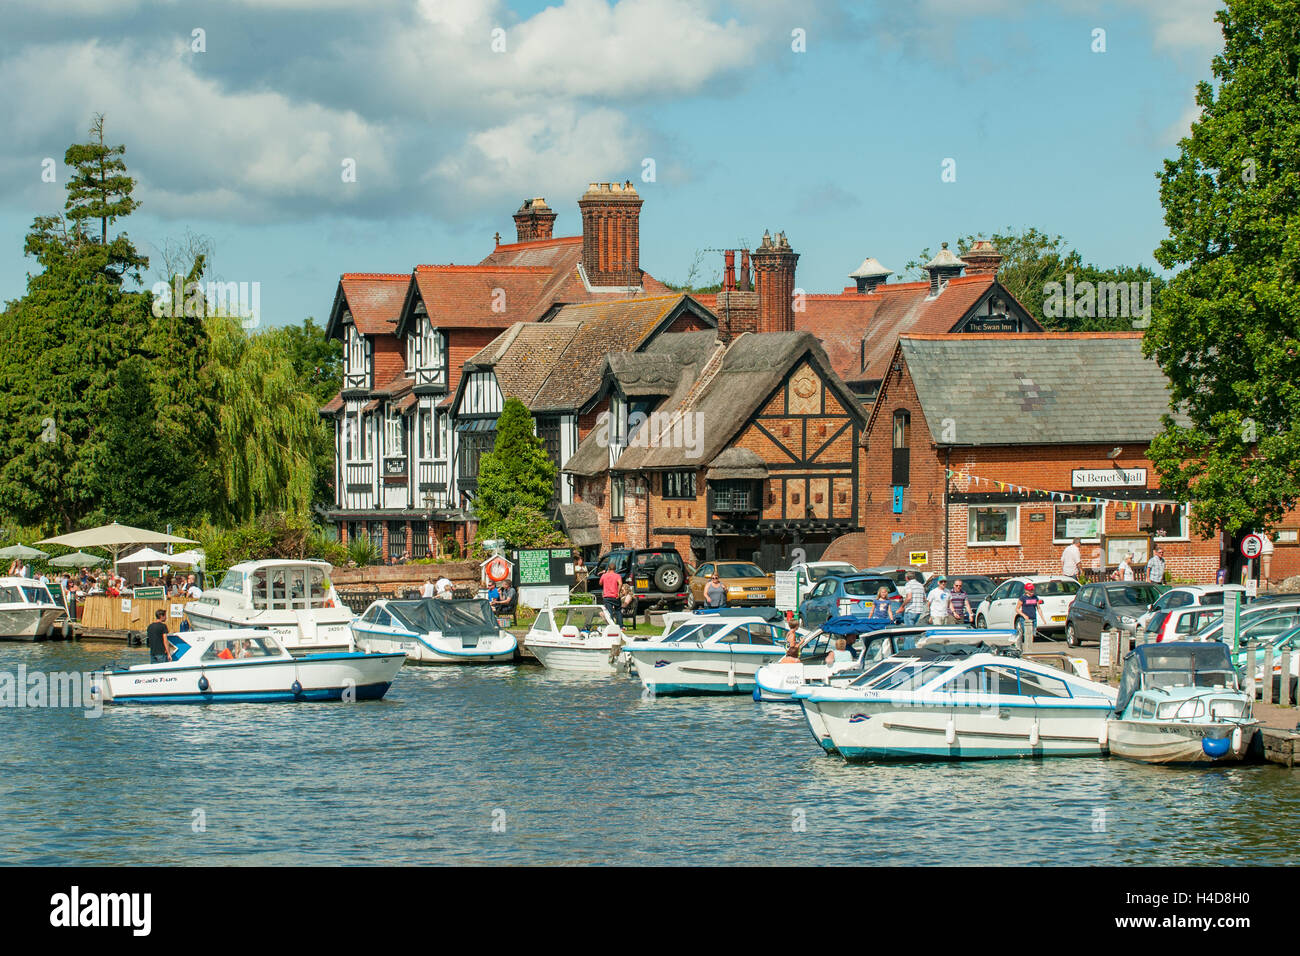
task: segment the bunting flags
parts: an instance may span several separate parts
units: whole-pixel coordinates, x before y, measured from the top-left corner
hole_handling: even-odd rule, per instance
[[[1144,512],[1148,508],[1154,509],[1154,503],[1147,501],[1135,501],[1131,499],[1110,498],[1093,495],[1086,495],[1027,487],[994,479],[987,478],[952,469],[946,469],[946,478],[951,479],[964,479],[977,485],[996,486],[999,491],[1006,492],[1013,491],[1017,493],[1030,496],[1039,495],[1051,501],[1066,501],[1098,504],[1109,502],[1131,506],[1135,504]]]

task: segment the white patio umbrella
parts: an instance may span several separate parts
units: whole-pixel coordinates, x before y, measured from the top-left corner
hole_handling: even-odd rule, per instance
[[[164,564],[179,563],[174,561],[175,556],[157,551],[149,546],[127,556],[119,558],[117,564],[133,564],[137,563]]]
[[[195,566],[202,565],[206,559],[205,553],[200,549],[189,549],[189,550],[166,556],[168,557],[168,563],[173,564],[189,566]]]
[[[17,544],[1,549],[0,550],[0,558],[21,558],[26,559],[47,557],[48,553],[21,544]]]
[[[74,532],[38,541],[37,544],[56,544],[76,548],[95,547],[107,550],[112,554],[115,571],[121,551],[133,546],[161,544],[197,544],[195,540],[128,526],[114,522],[97,528]]]
[[[85,552],[78,551],[51,559],[48,563],[54,566],[65,567],[82,567],[97,566],[105,562],[106,558],[102,556],[90,554]]]

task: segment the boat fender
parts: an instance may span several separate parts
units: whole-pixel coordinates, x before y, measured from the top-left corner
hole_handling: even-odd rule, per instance
[[[1108,735],[1109,721],[1104,721],[1098,734],[1097,742],[1101,747],[1106,747],[1108,743]]]
[[[69,640],[73,639],[74,635],[74,628],[71,621],[65,620],[62,626],[62,634],[64,639]]]
[[[1232,748],[1233,752],[1240,752],[1241,748],[1243,735],[1241,727],[1237,725],[1234,729],[1232,736]]]
[[[948,745],[954,744],[956,740],[955,725],[955,718],[949,715],[945,730],[945,740]]]
[[[755,687],[752,693],[753,700],[757,702],[761,702],[761,692],[760,688],[756,683]]]
[[[201,675],[198,682],[198,687],[201,692],[207,692],[210,686],[209,682],[205,675]]]
[[[1228,753],[1231,742],[1228,738],[1217,738],[1203,737],[1202,742],[1203,753],[1212,758],[1221,757]]]
[[[1038,746],[1039,742],[1039,723],[1037,719],[1035,719],[1031,727],[1029,738],[1029,744],[1032,748]]]
[[[301,683],[296,679],[291,686],[291,690],[295,696],[300,696],[302,693],[302,687]]]

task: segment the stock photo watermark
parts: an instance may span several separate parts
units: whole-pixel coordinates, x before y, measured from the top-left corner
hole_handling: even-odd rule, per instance
[[[199,318],[209,315],[222,315],[239,318],[245,330],[260,326],[260,282],[183,281],[179,276],[171,283],[159,281],[152,286],[153,297],[152,314],[156,317],[186,317]]]

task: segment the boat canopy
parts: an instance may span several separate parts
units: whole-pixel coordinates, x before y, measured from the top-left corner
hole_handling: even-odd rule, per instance
[[[784,623],[786,619],[785,612],[773,607],[746,607],[698,608],[693,613],[701,616],[736,617],[757,618],[772,623]]]
[[[1188,686],[1192,687],[1237,686],[1237,677],[1227,646],[1220,642],[1164,642],[1137,646],[1126,658],[1116,703],[1116,713],[1123,713],[1135,693],[1142,688]]]
[[[821,625],[821,631],[837,635],[855,635],[885,629],[893,623],[887,619],[873,619],[866,615],[858,614],[834,616]]]
[[[416,600],[392,601],[387,602],[387,609],[409,629],[418,633],[438,632],[448,636],[473,636],[496,635],[499,630],[496,617],[489,602],[485,599],[452,600],[425,598]]]

